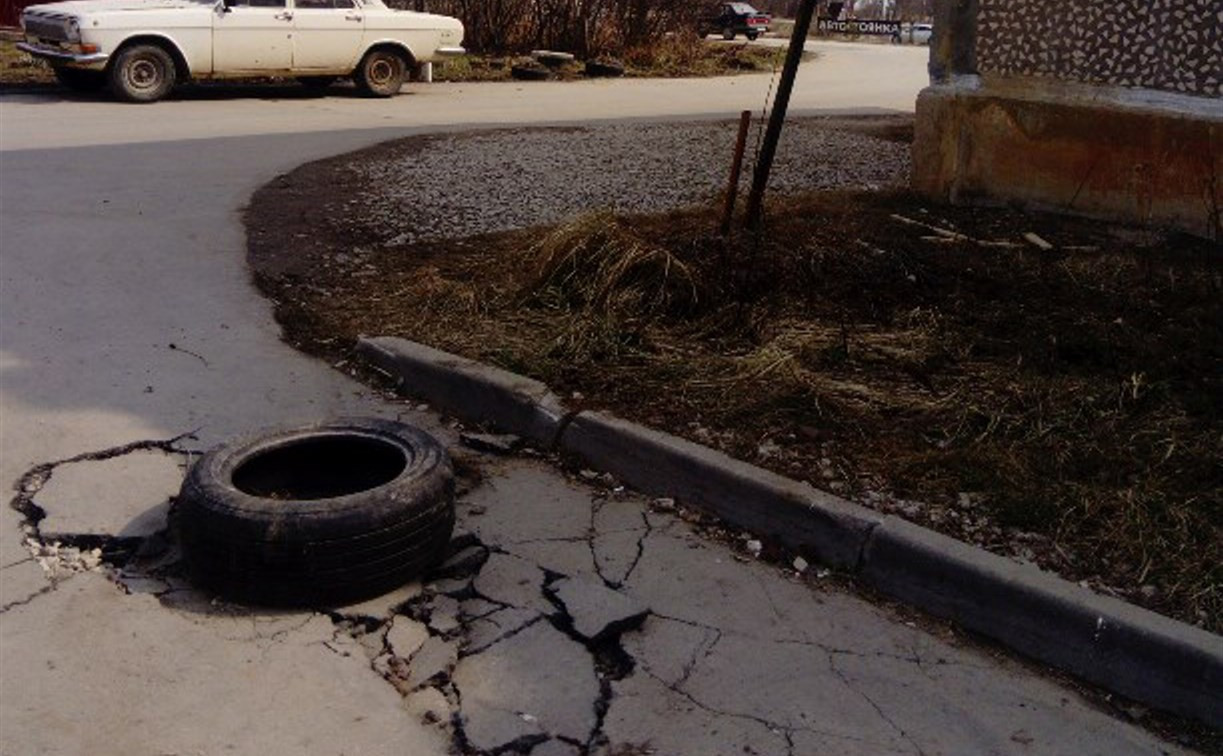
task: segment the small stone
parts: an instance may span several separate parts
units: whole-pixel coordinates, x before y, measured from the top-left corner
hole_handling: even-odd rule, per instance
[[[593,470],[583,469],[578,474],[579,478],[586,481],[591,482],[597,481],[601,477],[599,473]]]
[[[783,449],[771,439],[767,439],[757,447],[757,456],[761,459],[769,459],[776,456]]]
[[[523,445],[523,439],[515,435],[509,434],[490,434],[468,433],[460,433],[460,441],[466,446],[475,450],[494,454],[505,455],[511,454]]]
[[[754,557],[759,557],[763,549],[763,545],[761,541],[755,539],[747,541],[746,546],[749,553]]]
[[[657,498],[651,501],[650,505],[653,510],[663,512],[673,512],[676,508],[676,502],[674,498],[665,498]]]
[[[809,566],[809,563],[802,557],[800,556],[795,558],[792,564],[794,570],[800,574],[805,573]]]

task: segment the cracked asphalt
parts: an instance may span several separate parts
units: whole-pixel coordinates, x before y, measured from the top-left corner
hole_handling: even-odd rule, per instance
[[[0,96],[0,222],[4,237],[0,275],[0,476],[14,488],[0,521],[0,753],[600,754],[1173,753],[1180,749],[1004,655],[858,595],[836,578],[753,559],[739,534],[724,533],[666,500],[644,500],[601,476],[563,469],[526,450],[505,457],[463,448],[457,427],[425,408],[382,395],[280,343],[270,311],[247,280],[238,212],[255,187],[300,163],[444,124],[536,123],[543,100],[555,122],[606,119],[636,113],[716,115],[763,96],[767,76],[733,81],[545,86],[536,98],[520,88],[417,88],[389,102],[324,99],[172,101],[144,108],[47,96]],[[166,524],[186,465],[212,443],[260,426],[340,414],[401,418],[433,432],[467,461],[452,556],[425,580],[361,605],[288,612],[231,606],[186,583]],[[923,76],[896,76],[896,66],[921,66],[920,51],[843,46],[796,93],[796,107],[892,107],[911,100]]]

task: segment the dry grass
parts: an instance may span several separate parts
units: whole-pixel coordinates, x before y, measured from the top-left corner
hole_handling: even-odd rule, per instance
[[[785,54],[785,49],[747,44],[731,44],[701,40],[693,35],[678,34],[663,38],[653,44],[640,46],[626,51],[623,56],[627,74],[631,76],[698,77],[724,75],[728,73],[771,71],[780,67]],[[804,59],[811,59],[815,54],[807,54]]]
[[[12,85],[21,86],[51,84],[55,82],[55,78],[48,66],[16,48],[16,42],[20,40],[20,36],[15,34],[5,34],[0,40],[0,86]]]
[[[625,74],[630,77],[655,78],[703,77],[756,72],[771,71],[780,66],[784,50],[754,45],[714,43],[699,40],[691,35],[677,35],[664,38],[655,43],[629,49],[619,58],[625,66]],[[516,64],[534,64],[533,58],[525,57],[467,55],[447,61],[435,69],[435,80],[456,82],[471,81],[506,81],[511,79],[511,67]],[[580,61],[561,66],[553,70],[553,77],[562,80],[584,79],[584,65]]]
[[[821,193],[774,206],[766,235],[721,240],[709,210],[626,219],[598,213],[556,228],[485,237],[438,246],[386,249],[374,262],[378,276],[312,275],[308,292],[282,276],[262,279],[291,337],[306,348],[338,356],[360,332],[405,336],[531,375],[585,400],[833,490],[999,552],[1012,554],[1218,632],[1223,624],[1223,270],[1219,248],[1196,240],[1118,235],[1105,225],[1004,211],[932,208],[904,195]],[[1056,246],[1046,253],[1022,242],[1023,233],[1035,229]],[[895,215],[945,229],[929,234]],[[334,239],[349,238],[353,229],[334,228]]]

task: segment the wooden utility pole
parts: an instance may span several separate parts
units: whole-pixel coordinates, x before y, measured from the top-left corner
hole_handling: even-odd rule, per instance
[[[747,208],[746,225],[749,230],[758,230],[762,217],[762,203],[777,145],[781,132],[798,67],[801,60],[806,39],[818,0],[802,0],[796,19],[785,64],[755,170]]]

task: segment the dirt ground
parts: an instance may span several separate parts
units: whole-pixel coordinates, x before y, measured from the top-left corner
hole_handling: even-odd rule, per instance
[[[719,237],[713,207],[631,218],[596,212],[559,226],[426,243],[389,244],[377,228],[351,223],[345,203],[359,202],[364,188],[343,157],[304,166],[259,190],[248,211],[250,263],[291,343],[337,363],[348,360],[358,334],[403,336],[542,379],[577,406],[606,408],[861,502],[1219,633],[1223,622],[1223,248],[1204,240],[1005,208],[945,208],[900,191],[844,191],[773,197],[763,233]],[[908,140],[910,130],[890,124],[879,131],[888,139]]]

